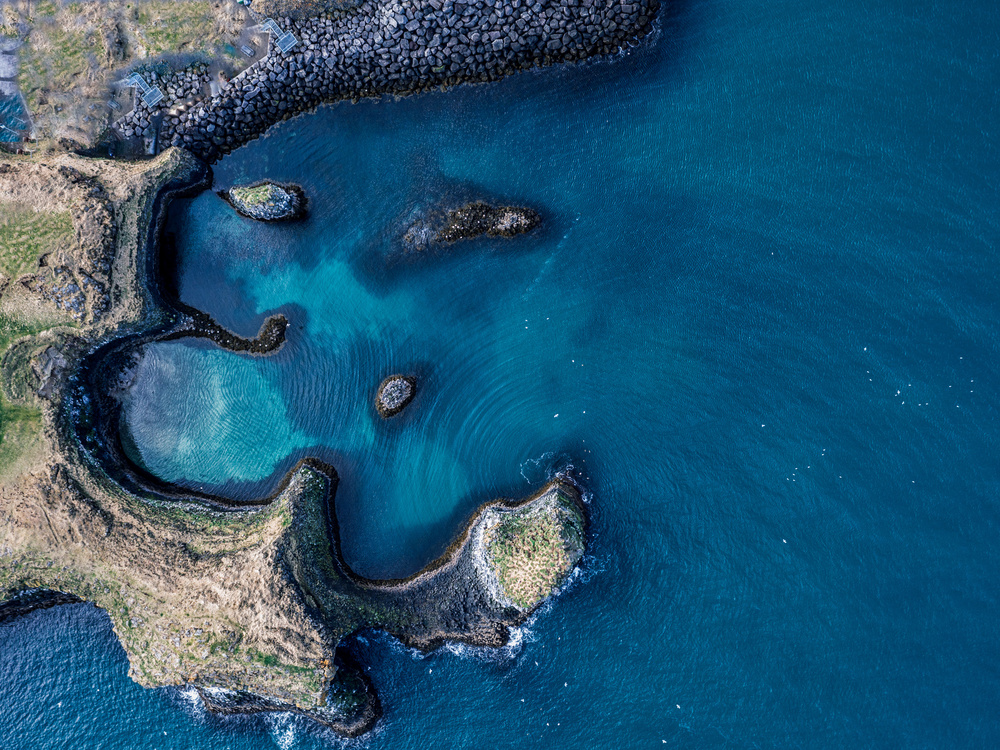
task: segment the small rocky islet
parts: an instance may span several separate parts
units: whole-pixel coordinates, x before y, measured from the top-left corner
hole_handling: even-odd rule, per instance
[[[400,413],[413,399],[416,393],[416,377],[400,375],[391,375],[383,380],[378,388],[375,401],[376,409],[383,419],[388,419]]]
[[[242,216],[264,222],[291,221],[305,216],[307,201],[304,191],[300,186],[292,184],[283,184],[266,180],[243,186],[235,186],[217,193]]]
[[[494,238],[508,238],[529,232],[541,224],[541,216],[532,208],[507,205],[494,206],[480,199],[445,211],[434,211],[410,225],[403,236],[404,247],[408,250],[423,250],[435,244],[450,244],[463,240],[469,240],[484,236]]]

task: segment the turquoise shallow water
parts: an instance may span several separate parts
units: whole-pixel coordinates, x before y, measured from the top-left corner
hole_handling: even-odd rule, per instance
[[[986,2],[769,3],[708,1],[675,3],[656,38],[616,60],[524,74],[504,82],[395,101],[337,105],[284,124],[216,165],[216,187],[267,176],[301,183],[313,199],[311,218],[302,225],[264,226],[241,220],[210,192],[176,205],[169,223],[178,245],[180,297],[242,334],[254,334],[266,315],[280,309],[293,321],[285,348],[263,360],[221,352],[208,343],[176,342],[149,347],[125,413],[137,458],[160,477],[245,498],[265,493],[300,455],[324,456],[343,476],[337,498],[348,561],[367,576],[407,574],[437,555],[475,504],[498,494],[525,495],[553,469],[572,463],[593,495],[591,554],[578,581],[522,633],[519,647],[498,655],[453,648],[418,659],[384,637],[368,633],[355,645],[380,691],[386,715],[365,747],[790,747],[991,747],[1000,740],[998,489],[998,188],[997,101],[1000,14]],[[0,747],[315,748],[335,740],[285,716],[233,721],[207,717],[176,691],[144,691],[128,681],[126,660],[100,611],[74,605],[0,628]],[[398,239],[407,223],[429,204],[481,196],[534,206],[545,216],[544,230],[527,238],[462,244],[427,258],[401,255]],[[417,372],[421,391],[406,413],[384,424],[370,405],[378,380],[393,371]]]

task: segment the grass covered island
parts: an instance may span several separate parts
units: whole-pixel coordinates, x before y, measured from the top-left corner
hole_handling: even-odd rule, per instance
[[[585,519],[578,493],[568,485],[556,483],[532,501],[518,507],[492,509],[484,533],[489,572],[496,584],[496,593],[500,599],[522,611],[531,611],[556,591],[583,556],[585,545]]]
[[[219,193],[240,215],[259,221],[287,221],[304,217],[306,210],[306,197],[302,188],[296,185],[286,185],[268,181],[261,181],[247,186],[235,186]]]

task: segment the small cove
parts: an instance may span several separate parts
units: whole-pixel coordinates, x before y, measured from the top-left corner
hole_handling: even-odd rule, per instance
[[[240,219],[210,191],[174,205],[168,227],[177,240],[179,298],[250,337],[269,313],[282,310],[292,323],[284,349],[264,359],[229,353],[201,340],[150,345],[124,418],[143,464],[163,479],[244,498],[263,496],[300,455],[318,455],[342,474],[337,498],[348,562],[366,576],[406,574],[436,555],[476,504],[497,494],[526,495],[552,467],[572,462],[591,491],[594,538],[584,576],[535,621],[516,659],[457,658],[447,650],[420,660],[375,635],[359,645],[386,706],[386,719],[365,747],[475,746],[486,726],[498,747],[795,745],[978,747],[995,744],[998,501],[998,277],[996,46],[1000,25],[990,5],[929,2],[805,6],[800,3],[682,2],[657,39],[618,60],[523,74],[505,81],[401,100],[336,105],[286,123],[215,165],[216,187],[266,177],[303,184],[312,201],[312,217],[302,225],[266,226]],[[161,691],[142,691],[128,681],[120,650],[94,615],[37,613],[0,650],[12,682],[0,705],[6,728],[34,714],[101,716],[109,747],[133,747],[137,735],[162,737],[161,747],[322,746],[327,740],[302,727],[261,719],[237,725],[195,715]],[[410,218],[430,203],[482,196],[536,207],[546,220],[539,233],[513,240],[464,243],[425,258],[400,257],[397,239]],[[418,373],[421,391],[405,413],[382,423],[371,403],[380,378],[397,371]],[[4,747],[58,747],[67,735],[38,728],[28,741],[0,732]],[[31,643],[59,641],[57,671]],[[74,690],[73,675],[92,676],[101,693]],[[62,640],[92,640],[100,660]],[[31,673],[52,672],[41,688]]]

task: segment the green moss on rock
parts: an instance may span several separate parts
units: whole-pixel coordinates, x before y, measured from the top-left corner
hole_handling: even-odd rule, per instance
[[[584,548],[584,521],[582,512],[576,501],[558,486],[532,504],[500,514],[497,522],[485,532],[486,547],[502,596],[522,610],[532,609],[553,593],[563,582],[582,556]]]

